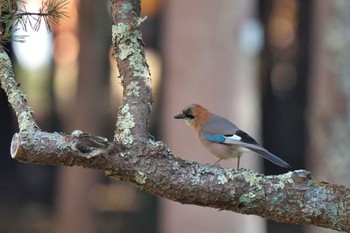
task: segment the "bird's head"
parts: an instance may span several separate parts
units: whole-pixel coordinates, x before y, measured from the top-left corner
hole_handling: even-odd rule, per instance
[[[176,119],[184,119],[187,124],[193,129],[196,131],[197,131],[201,128],[208,118],[210,114],[208,111],[208,110],[197,104],[191,104],[183,109],[181,113],[173,117]]]

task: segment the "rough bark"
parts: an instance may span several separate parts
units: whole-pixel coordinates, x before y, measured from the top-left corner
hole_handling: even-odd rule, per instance
[[[35,123],[32,111],[26,102],[25,96],[15,81],[10,61],[4,49],[0,47],[0,73],[1,85],[7,94],[10,103],[17,115],[20,131],[14,135],[11,146],[11,154],[13,158],[23,162],[70,166],[80,166],[104,171],[106,175],[114,179],[123,180],[147,192],[185,204],[191,204],[232,211],[244,214],[254,214],[265,218],[287,223],[300,224],[310,224],[345,231],[350,231],[350,189],[343,186],[330,184],[312,179],[310,173],[304,170],[299,170],[276,176],[266,176],[247,170],[226,169],[216,166],[204,165],[174,157],[169,149],[161,142],[153,140],[147,130],[152,100],[150,82],[150,75],[144,55],[141,34],[138,27],[143,20],[139,18],[140,8],[140,1],[126,0],[111,1],[113,24],[113,48],[115,52],[114,57],[117,61],[121,75],[121,81],[124,88],[124,98],[118,114],[114,142],[109,142],[104,138],[91,135],[78,130],[69,135],[62,133],[50,133],[42,131]]]

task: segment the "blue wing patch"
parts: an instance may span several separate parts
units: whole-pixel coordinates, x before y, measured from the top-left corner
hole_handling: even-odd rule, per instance
[[[204,136],[203,134],[204,138],[210,141],[220,143],[224,143],[225,141],[225,137],[222,135],[205,134],[204,134]]]

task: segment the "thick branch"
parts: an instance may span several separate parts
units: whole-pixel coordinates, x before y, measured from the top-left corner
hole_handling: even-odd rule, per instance
[[[300,170],[276,176],[266,176],[247,170],[235,171],[237,170],[205,165],[201,165],[192,161],[186,161],[172,156],[170,152],[162,143],[149,141],[147,145],[139,144],[136,150],[130,150],[115,144],[107,148],[108,144],[104,139],[94,137],[78,131],[70,135],[53,134],[38,132],[29,137],[25,135],[15,134],[12,143],[12,156],[23,162],[70,166],[75,165],[104,171],[112,178],[125,181],[147,192],[185,204],[192,204],[237,212],[244,214],[254,214],[269,219],[286,223],[301,224],[310,224],[335,229],[341,231],[350,231],[350,189],[343,186],[329,184],[312,179],[308,171]],[[78,149],[87,144],[86,150]]]

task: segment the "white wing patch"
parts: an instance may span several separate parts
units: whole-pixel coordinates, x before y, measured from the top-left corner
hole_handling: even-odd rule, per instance
[[[239,136],[235,134],[234,135],[230,137],[226,137],[231,139],[233,140],[236,140],[241,141],[242,138]]]
[[[225,137],[225,143],[230,144],[236,145],[242,143],[242,137],[239,136],[235,134],[234,135],[229,137],[225,136],[224,139]]]

